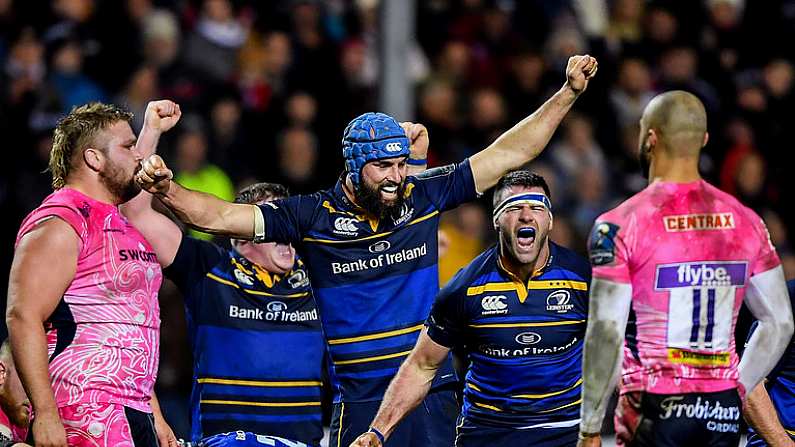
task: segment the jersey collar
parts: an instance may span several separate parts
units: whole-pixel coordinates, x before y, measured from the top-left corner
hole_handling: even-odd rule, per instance
[[[499,243],[495,248],[497,269],[512,282],[515,286],[520,303],[524,303],[528,295],[528,291],[531,287],[531,283],[538,277],[548,270],[557,254],[557,247],[555,243],[548,239],[549,249],[549,256],[545,265],[533,272],[525,285],[523,280],[505,267],[502,261],[502,256],[500,252]]]

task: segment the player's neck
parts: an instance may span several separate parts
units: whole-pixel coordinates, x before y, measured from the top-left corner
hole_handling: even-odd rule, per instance
[[[539,252],[538,256],[534,262],[526,263],[519,262],[512,256],[504,256],[504,250],[501,246],[500,255],[502,267],[511,274],[522,281],[525,285],[535,274],[546,266],[550,255],[549,241],[548,238],[544,245]]]
[[[698,170],[698,158],[688,157],[655,157],[651,164],[649,172],[649,184],[653,183],[657,181],[661,181],[677,183],[689,183],[701,180],[701,176]]]
[[[97,201],[109,204],[116,206],[120,204],[118,198],[108,190],[106,186],[98,179],[87,179],[82,177],[78,177],[68,181],[65,186],[66,187],[73,189]]]

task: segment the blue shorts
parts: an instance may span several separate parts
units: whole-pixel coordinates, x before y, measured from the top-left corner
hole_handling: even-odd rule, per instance
[[[276,447],[311,447],[306,444],[301,442],[289,440],[282,438],[264,435],[259,435],[248,432],[240,431],[223,433],[210,436],[203,439],[199,442],[198,447],[263,447],[267,446]]]
[[[455,392],[448,387],[440,387],[440,389],[431,391],[420,405],[401,421],[387,441],[385,447],[450,447],[454,443],[456,421],[459,411],[458,403],[455,397]],[[361,434],[367,431],[382,401],[371,402],[334,404],[331,425],[330,447],[347,447]]]
[[[558,447],[568,447],[577,445],[579,425],[562,428],[547,428],[519,429],[508,427],[495,427],[479,425],[462,420],[457,428],[457,434],[454,445],[456,447],[508,446]]]

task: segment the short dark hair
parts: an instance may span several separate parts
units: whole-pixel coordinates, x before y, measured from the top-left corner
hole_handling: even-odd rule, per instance
[[[271,200],[285,198],[289,196],[289,190],[283,185],[274,183],[260,182],[248,186],[240,190],[237,194],[234,201],[235,203],[248,204],[255,204],[264,200]]]
[[[523,169],[510,172],[501,177],[496,186],[493,193],[493,206],[497,206],[502,200],[502,192],[507,189],[513,186],[536,187],[541,187],[547,197],[551,200],[551,195],[550,190],[544,178],[540,175],[528,170]]]

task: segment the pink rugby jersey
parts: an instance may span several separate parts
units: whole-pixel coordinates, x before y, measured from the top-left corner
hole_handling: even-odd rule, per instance
[[[76,274],[57,307],[46,323],[49,359],[49,370],[58,407],[88,402],[120,404],[140,411],[151,412],[149,403],[158,367],[160,318],[159,314],[158,291],[162,281],[162,273],[153,249],[140,233],[122,216],[116,206],[95,200],[73,189],[63,188],[48,196],[39,208],[30,213],[23,222],[17,237],[17,242],[46,217],[57,216],[71,225],[79,237],[80,243]],[[59,259],[41,259],[41,280],[47,280],[47,264]]]
[[[701,180],[689,183],[656,182],[596,220],[589,247],[594,278],[632,285],[632,301],[624,348],[621,392],[644,391],[660,394],[720,391],[738,387],[738,357],[735,351],[734,329],[737,317],[750,277],[777,267],[780,262],[760,217],[728,194]]]

